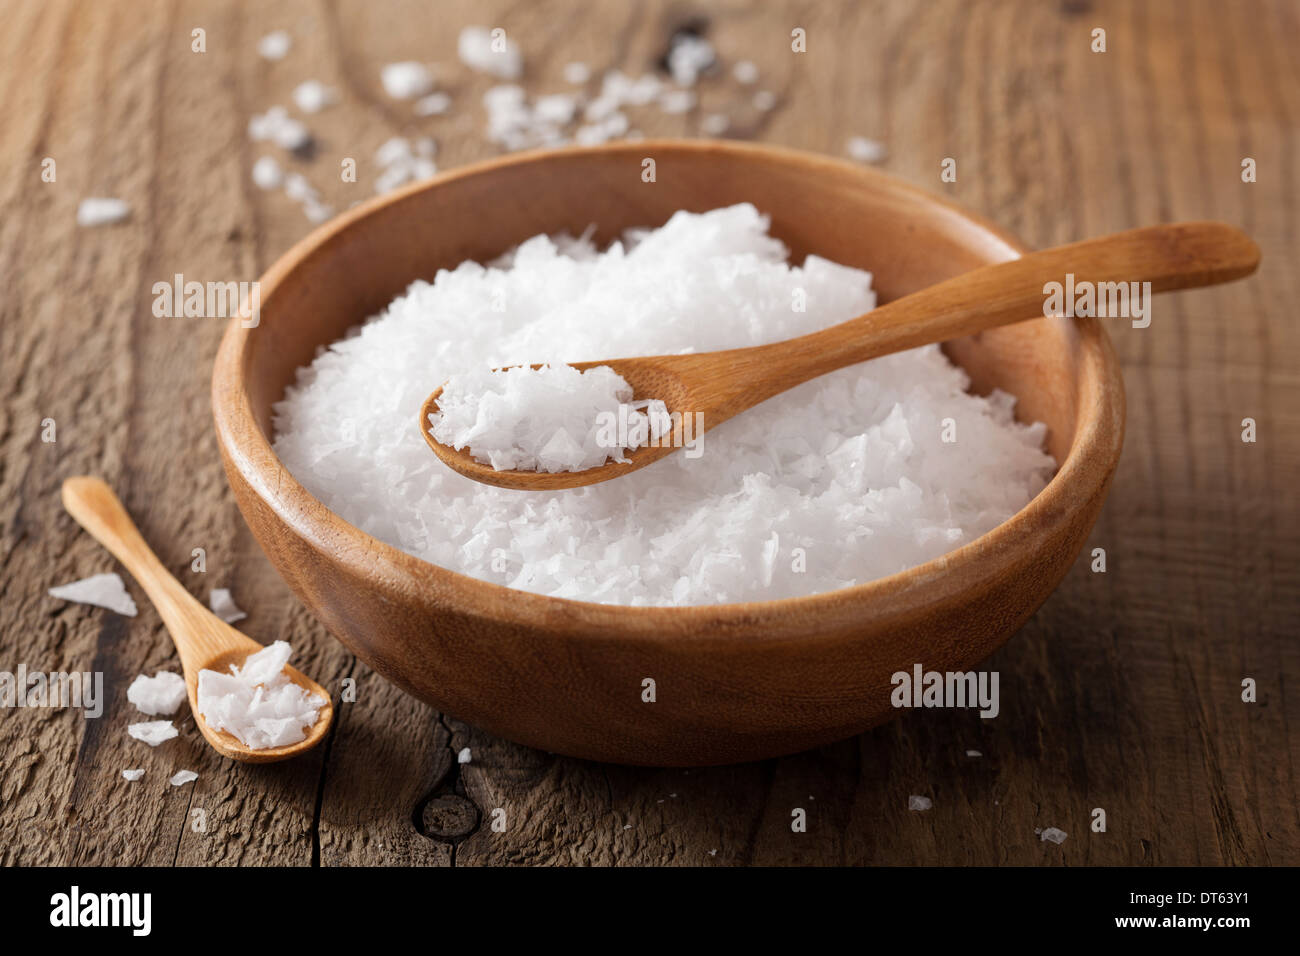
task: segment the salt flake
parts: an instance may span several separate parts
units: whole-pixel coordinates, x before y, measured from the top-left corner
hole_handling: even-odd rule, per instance
[[[164,720],[133,723],[128,726],[128,735],[154,748],[167,740],[177,737],[179,733],[170,720]]]
[[[120,576],[112,572],[94,575],[65,585],[49,588],[48,593],[53,597],[73,602],[103,607],[126,616],[136,616],[138,610],[133,600],[127,592]]]
[[[209,599],[209,607],[216,616],[226,623],[234,623],[248,616],[235,604],[230,589],[218,588],[210,590]]]

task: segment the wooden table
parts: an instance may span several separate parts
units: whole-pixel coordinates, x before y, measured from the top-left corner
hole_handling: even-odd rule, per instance
[[[1295,319],[1300,117],[1299,8],[1284,2],[757,3],[405,2],[169,3],[5,2],[0,33],[0,567],[0,670],[103,671],[109,704],[100,720],[61,709],[0,710],[0,862],[90,864],[1223,864],[1300,863],[1299,525],[1300,337]],[[1263,247],[1263,268],[1248,282],[1159,299],[1150,329],[1113,326],[1130,396],[1127,448],[1090,546],[1106,549],[1106,573],[1092,573],[1087,552],[1038,615],[987,665],[1001,673],[1001,717],[929,710],[821,750],[749,765],[692,771],[601,766],[532,751],[489,736],[408,698],[354,660],[292,597],[250,538],[226,487],[212,433],[207,384],[222,320],[154,317],[152,285],[179,273],[198,281],[253,279],[311,227],[297,204],[253,187],[249,168],[268,149],[249,144],[247,120],[313,77],[339,89],[340,104],[308,120],[319,141],[314,159],[295,163],[338,209],[372,194],[374,149],[392,134],[436,136],[443,168],[490,156],[479,97],[490,83],[455,60],[460,25],[504,26],[524,51],[532,91],[563,91],[562,66],[571,60],[638,73],[653,66],[674,26],[696,11],[725,62],[753,59],[777,106],[763,114],[728,74],[703,84],[702,107],[685,116],[634,111],[634,125],[649,135],[698,135],[703,112],[732,112],[734,135],[842,155],[851,134],[887,143],[885,170],[978,211],[1041,246],[1162,220],[1220,218],[1243,226]],[[185,717],[180,738],[152,751],[126,737],[126,685],[136,673],[176,666],[171,644],[146,600],[135,619],[51,599],[45,589],[117,565],[61,511],[59,482],[76,473],[100,474],[116,487],[162,559],[197,596],[230,586],[256,640],[291,640],[304,669],[333,689],[354,677],[359,699],[342,705],[330,744],[291,764],[251,767],[218,759]],[[448,116],[418,120],[381,90],[379,66],[402,59],[435,60],[456,104]],[[116,195],[132,203],[128,224],[91,230],[73,223],[80,199]],[[257,38],[279,26],[294,34],[293,50],[276,64],[255,55]],[[165,779],[182,766],[199,771],[198,783],[174,790]],[[340,182],[339,162],[358,158],[358,183]],[[505,834],[482,824],[498,806],[509,814]],[[1058,847],[1034,833],[1052,825],[1070,834]],[[792,28],[807,30],[807,54],[791,53]],[[957,183],[939,181],[944,157],[957,159]],[[933,797],[929,812],[908,811],[910,793]],[[791,832],[792,809],[807,810],[807,833]],[[1242,443],[1242,419],[1257,421],[1258,442]],[[1257,183],[1242,182],[1243,157],[1257,161]],[[192,29],[206,30],[206,53],[191,52]],[[1090,831],[1093,808],[1106,810],[1106,832]],[[1106,53],[1090,50],[1096,27],[1106,29]],[[189,569],[197,547],[206,549],[206,573]],[[1242,702],[1244,678],[1257,682],[1257,701]],[[41,180],[44,158],[56,160],[56,182]],[[145,767],[144,780],[128,784],[121,769]],[[56,442],[41,441],[46,418],[56,420]]]

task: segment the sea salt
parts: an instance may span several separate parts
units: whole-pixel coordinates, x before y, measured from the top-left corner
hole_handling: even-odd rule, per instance
[[[257,49],[260,56],[269,61],[277,61],[283,59],[290,50],[292,42],[290,34],[283,30],[277,30],[263,36],[259,41]]]
[[[777,101],[776,95],[772,92],[768,90],[760,90],[753,95],[752,100],[752,104],[754,108],[760,111],[765,112],[772,110],[775,106]]]
[[[1039,831],[1040,840],[1045,842],[1049,841],[1059,845],[1067,838],[1067,833],[1064,831],[1055,827],[1049,827]]]
[[[185,699],[187,693],[184,678],[180,675],[167,671],[159,671],[152,678],[142,674],[136,677],[127,689],[127,700],[145,715],[173,715]]]
[[[302,149],[311,143],[311,134],[307,127],[300,121],[290,116],[284,107],[272,106],[263,114],[255,114],[250,119],[247,129],[250,139],[255,142],[269,141],[289,152]]]
[[[664,92],[659,98],[659,106],[665,113],[674,114],[680,114],[688,112],[693,108],[696,102],[695,94],[691,90],[681,89],[672,89]]]
[[[319,193],[301,173],[291,172],[286,176],[284,181],[285,193],[289,198],[299,202],[307,202],[319,199]]]
[[[145,772],[145,769],[124,769],[122,771],[122,775],[128,782],[135,782],[142,778]]]
[[[714,113],[703,116],[700,123],[700,129],[702,133],[708,136],[719,136],[726,132],[730,124],[729,118],[724,114]]]
[[[756,64],[748,60],[740,60],[735,63],[733,67],[733,76],[737,82],[746,85],[751,85],[757,82],[759,78],[759,70]]]
[[[381,82],[387,94],[392,98],[402,100],[418,98],[428,94],[433,86],[433,74],[425,64],[411,61],[405,61],[385,65],[381,71]]]
[[[846,149],[849,156],[856,161],[869,164],[881,162],[887,156],[887,151],[883,143],[860,136],[854,136],[848,140]]]
[[[681,33],[675,37],[667,57],[667,66],[675,82],[684,86],[694,85],[701,74],[709,70],[716,63],[716,55],[711,44],[705,38],[689,33]]]
[[[209,609],[225,623],[234,623],[248,616],[235,604],[230,589],[219,588],[210,590],[209,599]]]
[[[128,725],[128,736],[141,741],[154,748],[167,740],[177,737],[179,733],[170,720],[164,720],[141,722]]]
[[[198,773],[188,770],[181,770],[172,776],[169,782],[174,787],[178,787],[198,779]]]
[[[317,113],[337,101],[337,94],[333,89],[318,81],[309,80],[301,83],[293,90],[292,96],[296,105],[302,112],[310,114]]]
[[[274,408],[275,451],[288,470],[327,506],[362,530],[425,560],[476,578],[536,593],[614,604],[693,605],[782,598],[834,590],[904,570],[971,542],[1021,509],[1044,487],[1055,466],[1043,450],[1046,428],[1017,423],[1011,395],[970,395],[968,376],[932,345],[833,372],[775,397],[709,431],[703,456],[690,460],[683,449],[614,481],[568,491],[528,492],[490,487],[455,474],[432,455],[419,431],[418,411],[428,394],[452,377],[476,369],[744,347],[789,339],[857,316],[875,305],[869,273],[813,256],[794,266],[757,208],[743,204],[700,214],[678,212],[661,229],[633,231],[601,253],[588,238],[537,236],[487,266],[468,262],[413,284],[362,328],[322,350]],[[958,442],[942,441],[947,418],[958,424]]]
[[[127,591],[119,574],[109,572],[95,575],[67,584],[51,588],[47,591],[53,597],[74,602],[102,607],[126,616],[136,616],[138,612],[137,606]]]
[[[123,221],[129,216],[130,208],[126,201],[117,198],[91,197],[81,200],[76,215],[77,225],[84,227],[93,227],[113,224]]]
[[[290,745],[305,739],[325,701],[292,682],[284,670],[291,654],[290,644],[277,641],[247,658],[242,669],[232,665],[230,674],[204,669],[199,672],[197,695],[198,711],[212,728],[230,733],[246,746],[256,750]]]
[[[537,367],[521,366],[500,370],[483,369],[451,376],[438,400],[439,411],[430,415],[433,438],[460,451],[467,447],[475,460],[491,465],[495,470],[545,471],[550,473],[582,471],[613,461],[626,462],[626,451],[644,445],[665,431],[666,407],[662,401],[645,399],[633,402],[633,388],[607,365],[581,371],[565,364]]]
[[[472,759],[471,749],[468,747],[464,747],[458,753],[458,764],[464,765],[470,763]]]
[[[428,137],[417,139],[414,144],[404,137],[392,137],[381,145],[376,152],[375,159],[381,170],[375,184],[376,193],[389,192],[409,182],[427,179],[436,174],[437,168],[432,158],[436,153],[436,142]]]
[[[582,85],[589,81],[591,74],[590,69],[586,63],[578,61],[574,61],[566,64],[563,70],[563,76],[565,81],[573,85]]]
[[[413,108],[415,115],[423,117],[445,114],[451,105],[451,98],[449,94],[440,91],[429,94],[418,99]]]
[[[252,170],[252,177],[254,184],[263,190],[270,190],[279,188],[283,184],[284,174],[282,169],[276,158],[269,156],[263,156],[254,162]]]
[[[519,78],[523,71],[522,55],[517,45],[502,32],[494,37],[494,31],[478,26],[470,26],[462,29],[458,37],[457,52],[462,62],[471,68],[504,79],[511,80]]]
[[[914,811],[929,811],[932,807],[932,799],[921,795],[910,795],[908,801],[908,809]]]

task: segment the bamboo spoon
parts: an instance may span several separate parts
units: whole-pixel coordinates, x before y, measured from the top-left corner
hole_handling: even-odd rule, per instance
[[[1064,283],[1069,272],[1078,284],[1149,282],[1154,293],[1234,281],[1255,271],[1260,256],[1257,245],[1238,229],[1218,222],[1191,222],[1141,228],[1031,253],[1014,260],[974,270],[889,303],[863,315],[815,333],[767,345],[713,352],[572,363],[579,370],[607,364],[631,385],[636,399],[661,398],[670,412],[701,413],[706,431],[764,400],[818,376],[883,355],[956,338],[1043,315],[1046,282]],[[428,415],[436,410],[442,386],[430,395],[420,410],[420,430],[436,455],[458,473],[489,485],[528,490],[571,488],[601,482],[640,469],[676,450],[669,446],[645,446],[628,452],[629,463],[611,463],[578,472],[499,471],[474,459],[469,448],[457,450],[434,439]]]
[[[76,521],[121,561],[148,594],[169,632],[180,656],[189,700],[197,725],[210,744],[222,755],[242,762],[263,763],[283,760],[309,750],[323,740],[334,715],[328,692],[292,667],[284,668],[291,681],[326,701],[305,740],[281,747],[257,750],[249,748],[230,733],[211,729],[197,710],[198,671],[205,669],[228,673],[231,664],[242,665],[246,658],[264,647],[234,629],[203,607],[164,567],[145,542],[118,498],[103,480],[92,477],[72,477],[62,484],[62,503]]]

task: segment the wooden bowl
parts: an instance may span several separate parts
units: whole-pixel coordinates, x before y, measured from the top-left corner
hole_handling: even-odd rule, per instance
[[[1120,372],[1107,335],[1094,319],[1042,319],[991,331],[944,346],[981,392],[999,386],[1018,397],[1021,418],[1046,422],[1059,472],[1040,495],[1008,521],[958,550],[911,570],[851,588],[795,599],[679,608],[610,606],[523,593],[434,566],[365,534],[326,508],[288,473],[271,449],[271,408],[315,351],[386,305],[413,280],[468,259],[483,261],[538,233],[598,227],[597,240],[608,241],[630,226],[659,226],[677,209],[702,211],[747,200],[757,205],[800,262],[808,252],[872,271],[884,301],[976,267],[1014,257],[1024,249],[1014,238],[943,201],[872,170],[814,155],[771,147],[701,141],[649,141],[517,155],[466,167],[360,206],[310,234],[261,277],[261,324],[249,330],[233,319],[218,353],[212,389],[216,428],[229,482],[254,535],[289,586],[327,628],[373,669],[432,706],[505,738],[544,750],[603,761],[657,765],[701,765],[750,760],[794,752],[853,735],[893,717],[891,675],[919,664],[937,671],[970,670],[1006,641],[1045,600],[1073,563],[1098,515],[1123,443],[1124,401]],[[655,183],[641,180],[645,157],[655,159]],[[645,679],[654,680],[654,702],[642,700]],[[415,410],[399,424],[416,429]]]

